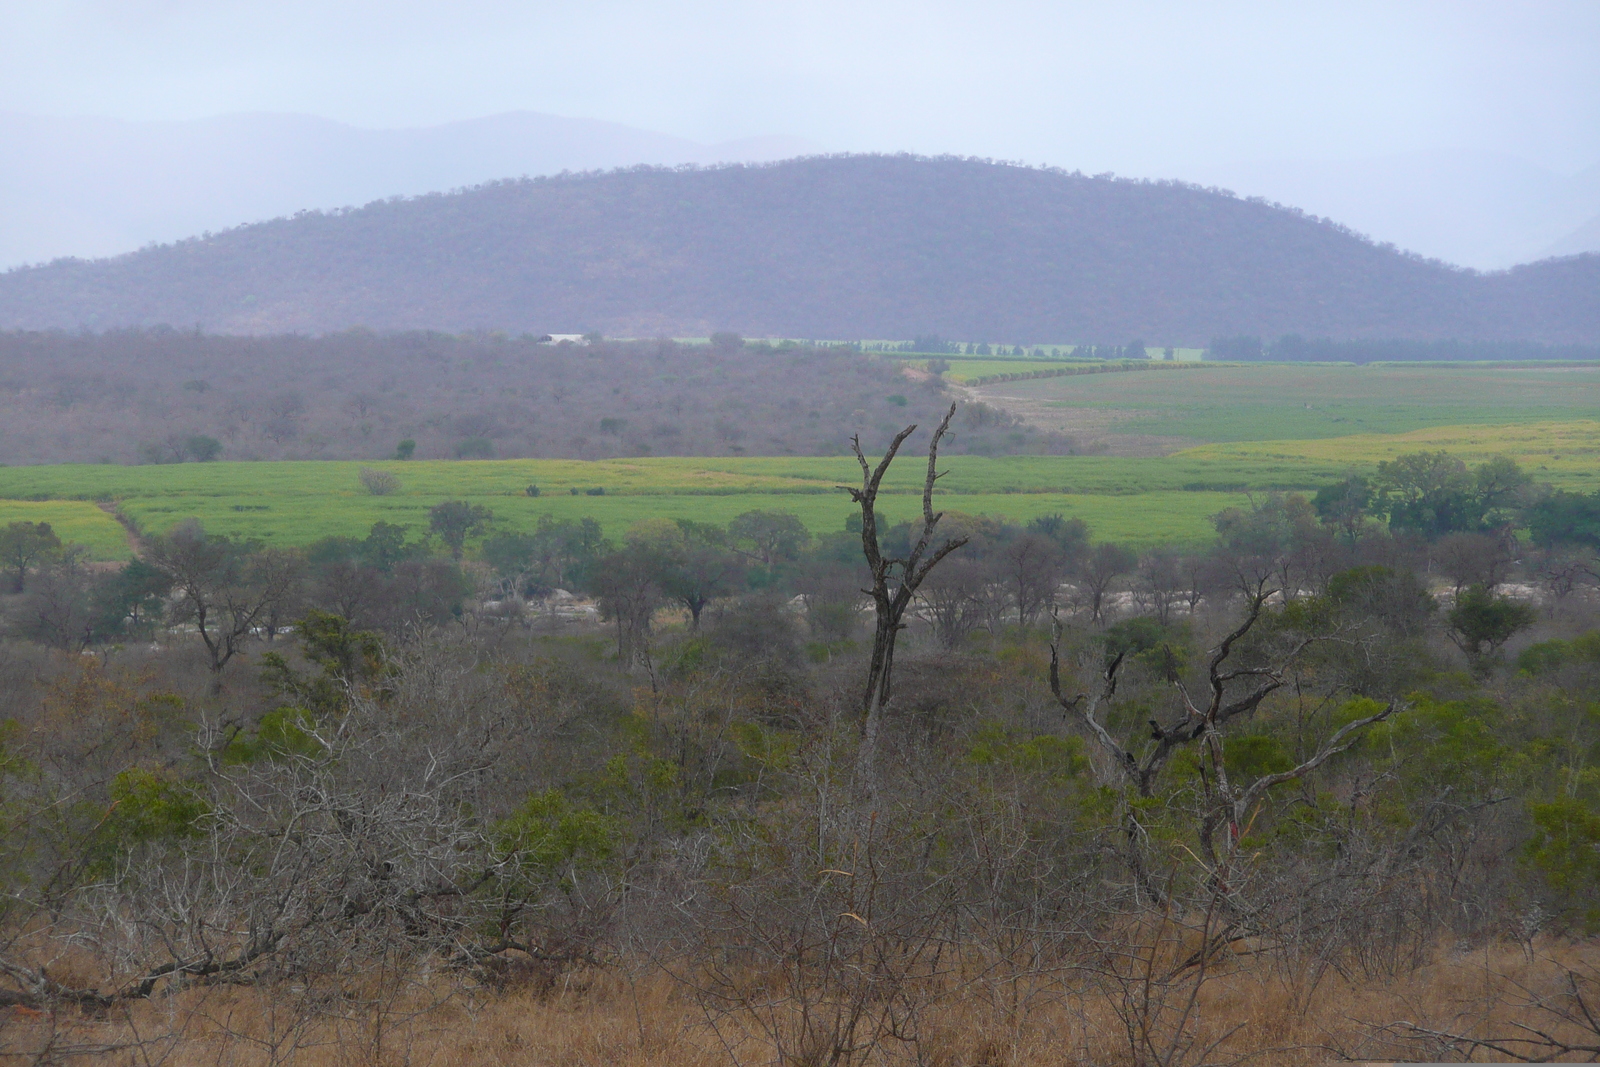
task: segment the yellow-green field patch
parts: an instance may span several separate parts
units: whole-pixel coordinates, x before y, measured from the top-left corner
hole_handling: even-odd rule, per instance
[[[361,487],[361,462],[224,462],[150,466],[76,465],[0,468],[0,505],[16,517],[41,517],[103,558],[126,558],[128,550],[121,528],[93,502],[111,501],[149,533],[161,533],[192,516],[212,530],[285,545],[304,544],[332,535],[361,536],[378,520],[410,527],[415,536],[427,530],[429,509],[445,499],[463,499],[491,508],[504,528],[530,528],[545,514],[561,519],[594,518],[614,537],[643,517],[680,517],[721,524],[752,509],[793,511],[817,534],[840,529],[852,506],[838,486],[860,483],[860,468],[851,456],[379,462],[371,465],[394,473],[400,488],[390,495],[372,496]],[[1315,489],[1403,452],[1443,449],[1474,463],[1498,454],[1512,456],[1538,480],[1581,492],[1600,488],[1600,420],[1582,419],[1479,426],[1438,426],[1401,433],[1204,445],[1165,457],[1049,456],[953,456],[942,462],[937,507],[1019,521],[1054,512],[1085,519],[1096,538],[1146,545],[1167,541],[1197,543],[1210,537],[1209,516],[1253,492]],[[919,509],[923,465],[913,450],[890,470],[879,505],[886,518],[911,519]]]
[[[1514,459],[1538,481],[1585,493],[1600,488],[1600,420],[1567,420],[1496,426],[1442,426],[1395,434],[1364,434],[1330,438],[1211,444],[1185,450],[1172,457],[1244,467],[1277,463],[1296,464],[1343,464],[1352,467],[1368,467],[1401,454],[1422,451],[1446,451],[1472,464],[1500,454]]]
[[[91,502],[66,500],[32,501],[0,499],[0,526],[19,521],[48,523],[63,543],[76,543],[89,549],[91,558],[98,560],[119,560],[132,558],[124,528],[115,520]]]

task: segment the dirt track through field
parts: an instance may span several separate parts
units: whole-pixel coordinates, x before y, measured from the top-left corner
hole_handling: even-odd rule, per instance
[[[1060,433],[1077,440],[1081,452],[1114,456],[1139,457],[1162,456],[1203,443],[1200,439],[1188,437],[1122,433],[1115,430],[1117,424],[1132,418],[1148,417],[1148,412],[1095,408],[1062,406],[1060,401],[1014,396],[1013,383],[999,383],[994,385],[970,387],[952,385],[952,390],[964,398],[1004,410],[1042,431]]]
[[[124,529],[129,546],[135,558],[144,559],[146,547],[135,523],[121,511],[119,506],[115,502],[97,501],[96,506],[102,511],[115,520]]]

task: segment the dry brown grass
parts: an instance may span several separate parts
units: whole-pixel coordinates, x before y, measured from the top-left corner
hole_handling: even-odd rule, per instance
[[[924,990],[914,1029],[851,1058],[792,1056],[785,1062],[1040,1067],[1065,1063],[1118,1065],[1227,1063],[1316,1064],[1348,1058],[1378,1060],[1454,1059],[1449,1049],[1405,1026],[1478,1035],[1511,1033],[1516,1023],[1548,1024],[1551,1018],[1530,1005],[1530,995],[1558,995],[1569,969],[1595,973],[1600,944],[1545,941],[1534,948],[1500,943],[1470,951],[1441,951],[1434,962],[1387,984],[1261,956],[1236,957],[1194,988],[1193,974],[1129,997],[1104,975],[1082,970],[945,980]],[[749,1018],[709,1012],[690,984],[657,970],[612,967],[568,974],[552,987],[529,986],[497,993],[459,991],[444,1000],[420,995],[432,987],[397,984],[365,1001],[317,1004],[290,989],[273,996],[251,989],[195,991],[99,1020],[66,1010],[54,1017],[11,1009],[0,1024],[0,1056],[35,1062],[163,1063],[176,1067],[265,1065],[423,1064],[447,1067],[536,1064],[698,1067],[781,1062]],[[1128,1036],[1142,1018],[1151,1023],[1151,1043],[1140,1049]],[[1504,1059],[1480,1050],[1480,1060]]]

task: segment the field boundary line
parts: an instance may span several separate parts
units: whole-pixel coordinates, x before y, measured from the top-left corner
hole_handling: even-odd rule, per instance
[[[136,559],[144,559],[146,546],[136,521],[125,513],[117,502],[98,500],[94,502],[99,509],[113,519],[124,529],[130,549]]]
[[[1147,362],[1130,362],[1121,364],[1086,367],[1067,367],[1027,372],[1020,372],[964,378],[959,384],[969,387],[1010,382],[1082,375],[1139,371],[1186,370],[1224,366],[1228,364],[1219,363],[1164,361],[1151,360]]]

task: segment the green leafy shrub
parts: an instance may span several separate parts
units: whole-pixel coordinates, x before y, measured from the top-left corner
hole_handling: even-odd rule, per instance
[[[967,753],[967,761],[978,766],[1005,766],[1023,775],[1061,782],[1080,777],[1089,767],[1083,739],[1075,735],[1063,737],[1051,734],[1017,738],[999,724],[993,724],[976,731]]]
[[[203,823],[213,810],[193,783],[165,777],[155,772],[134,768],[116,774],[109,786],[109,806],[94,828],[86,849],[87,866],[94,877],[110,878],[117,867],[119,858],[140,846],[199,838],[204,832]]]
[[[1542,803],[1530,803],[1527,809],[1535,827],[1523,853],[1526,862],[1543,876],[1552,892],[1560,914],[1567,919],[1581,924],[1587,933],[1600,932],[1600,815],[1579,799],[1565,797]]]
[[[1244,735],[1227,738],[1224,743],[1224,765],[1231,779],[1240,782],[1251,781],[1270,775],[1290,770],[1296,763],[1280,739],[1264,735]]]
[[[556,788],[529,797],[514,813],[494,824],[490,835],[496,860],[516,872],[516,879],[528,888],[567,881],[573,871],[597,869],[612,857],[621,836],[616,820],[589,807],[576,805]]]

